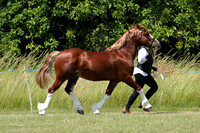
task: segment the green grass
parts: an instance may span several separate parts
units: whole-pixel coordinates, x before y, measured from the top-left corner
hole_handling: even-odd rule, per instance
[[[195,107],[200,107],[200,92],[199,88],[200,84],[200,74],[183,74],[181,75],[166,75],[166,79],[162,80],[159,75],[155,75],[154,77],[158,84],[159,88],[155,95],[149,100],[153,107],[166,106],[171,108],[180,107],[188,108]],[[0,73],[0,108],[10,110],[14,109],[21,110],[26,110],[30,109],[30,106],[26,81],[25,76],[23,71],[12,72]],[[75,87],[75,94],[79,100],[80,100],[85,111],[91,111],[92,104],[101,101],[103,97],[107,86],[109,81],[94,82],[86,80],[80,78]],[[200,71],[199,67],[200,63],[197,59],[200,55],[195,55],[191,61],[186,57],[178,61],[175,61],[169,57],[165,57],[157,61],[159,68],[164,72],[172,72],[176,73],[181,72],[191,72]],[[35,70],[39,70],[43,63],[44,59],[39,62],[37,58],[33,55],[29,55],[28,57],[20,57],[16,58],[6,55],[0,59],[0,71],[9,70],[19,69],[23,69],[23,65],[28,69]],[[133,89],[123,83],[119,83],[115,89],[110,99],[104,104],[103,108],[123,108],[133,90]],[[73,102],[69,96],[63,91],[67,83],[66,81],[56,93],[53,97],[50,103],[50,108],[55,109],[73,109]],[[32,99],[33,105],[33,109],[36,110],[37,104],[39,102],[44,102],[48,91],[44,89],[40,89],[37,85],[35,80],[36,72],[25,72],[27,73]],[[137,100],[133,105],[133,109],[137,107],[141,100],[139,96]],[[50,82],[52,84],[55,78],[54,73]],[[148,90],[148,86],[144,86],[144,91]]]
[[[108,81],[94,82],[85,80],[80,78],[75,87],[75,94],[81,102],[85,112],[85,116],[77,114],[73,107],[73,102],[70,98],[64,91],[67,82],[63,84],[53,97],[45,117],[38,115],[37,106],[38,101],[43,103],[47,94],[47,90],[38,88],[35,80],[36,72],[25,72],[27,73],[33,104],[33,114],[31,114],[27,86],[25,76],[23,71],[12,72],[0,73],[0,132],[76,132],[128,132],[150,132],[155,133],[166,132],[170,132],[190,133],[199,132],[200,118],[200,74],[167,75],[165,80],[162,80],[159,75],[155,75],[154,77],[158,84],[159,88],[155,95],[150,99],[150,103],[153,105],[154,111],[152,112],[145,112],[137,107],[142,98],[138,98],[131,108],[131,115],[123,115],[122,110],[133,90],[124,83],[119,83],[115,89],[110,99],[106,102],[101,110],[101,115],[93,115],[91,109],[92,104],[101,101],[108,85]],[[175,73],[182,72],[199,72],[200,63],[197,59],[200,55],[196,55],[191,61],[187,57],[178,61],[173,60],[169,57],[158,59],[157,63],[160,69],[164,72],[171,72]],[[37,70],[42,66],[44,59],[39,61],[34,55],[30,55],[27,57],[21,57],[15,58],[9,55],[0,58],[0,71],[19,69],[23,69],[24,65],[26,69]],[[54,73],[50,83],[53,83],[55,76]],[[145,85],[144,90],[145,91],[149,88]]]
[[[104,110],[105,112],[100,115],[94,115],[90,113],[83,115],[76,114],[70,111],[62,110],[49,110],[47,116],[40,116],[36,113],[32,114],[26,111],[16,111],[0,112],[0,128],[1,126],[0,132],[4,133],[5,132],[65,132],[69,133],[73,132],[74,133],[79,132],[83,133],[94,132],[111,133],[115,132],[120,133],[118,132],[128,133],[132,132],[137,133],[141,132],[160,133],[160,132],[165,133],[175,133],[173,132],[182,133],[195,133],[199,132],[200,128],[199,129],[200,121],[200,111],[185,111],[169,112],[165,111],[159,112],[150,112],[152,113],[137,111],[133,112],[129,115],[125,115],[121,113],[114,111],[111,112]]]

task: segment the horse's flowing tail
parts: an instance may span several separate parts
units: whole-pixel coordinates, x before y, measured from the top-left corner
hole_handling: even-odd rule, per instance
[[[46,88],[48,84],[50,74],[52,69],[52,65],[55,59],[60,53],[59,51],[54,51],[50,53],[42,67],[39,71],[36,76],[36,80],[37,84],[41,87],[39,88]]]

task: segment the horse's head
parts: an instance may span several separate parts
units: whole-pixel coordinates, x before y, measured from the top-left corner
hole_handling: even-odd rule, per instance
[[[136,25],[137,28],[140,32],[140,36],[139,34],[138,40],[139,44],[147,47],[152,47],[153,48],[158,47],[156,48],[161,48],[160,42],[152,36],[146,28],[142,26]]]
[[[133,44],[137,44],[138,43],[140,45],[148,47],[156,47],[160,48],[161,46],[159,41],[151,36],[147,29],[146,29],[142,26],[137,25],[133,27],[127,31],[112,45],[108,48],[105,50],[108,51],[118,50],[120,49],[127,44],[128,41],[132,41],[136,42]]]

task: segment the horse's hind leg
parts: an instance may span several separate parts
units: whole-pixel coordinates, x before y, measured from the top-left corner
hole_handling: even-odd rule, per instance
[[[83,107],[82,107],[80,102],[76,97],[73,92],[74,87],[79,77],[75,75],[71,78],[69,80],[68,78],[68,83],[65,89],[65,90],[67,93],[72,99],[74,103],[74,107],[77,111],[78,113],[84,115]]]
[[[45,115],[46,109],[47,109],[51,99],[55,92],[60,86],[60,85],[64,82],[56,79],[53,85],[48,89],[48,93],[46,99],[44,103],[39,103],[38,101],[38,106],[37,107],[39,111],[39,115]]]

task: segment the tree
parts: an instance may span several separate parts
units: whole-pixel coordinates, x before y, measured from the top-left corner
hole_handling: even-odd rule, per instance
[[[65,1],[57,0],[52,1],[46,0],[0,0],[0,54],[3,54],[9,51],[16,55],[23,54],[30,51],[37,52],[41,52],[44,50],[54,51],[52,50],[62,50],[74,47],[77,47],[93,51],[102,51],[112,44],[130,27],[137,23],[143,25],[152,33],[154,37],[158,38],[164,46],[168,46],[167,52],[172,49],[179,50],[189,50],[195,53],[199,53],[199,33],[200,29],[199,14],[199,6],[198,1],[192,0],[172,0],[174,1],[160,0],[147,1],[143,0],[127,0],[123,1],[119,0],[78,0],[74,1],[70,0],[63,0]]]
[[[181,51],[188,50],[192,52],[193,53],[198,53],[200,49],[200,39],[199,35],[200,31],[200,18],[198,14],[200,10],[199,9],[199,4],[197,1],[193,0],[175,0],[171,1],[165,0],[153,0],[155,1],[150,1],[147,6],[150,8],[143,9],[142,14],[144,16],[141,23],[142,24],[148,27],[154,34],[163,44],[165,44],[164,48],[167,48],[166,46],[168,46],[168,48],[166,52],[169,52],[172,48],[177,50],[174,51]],[[164,52],[165,49],[161,50]]]

